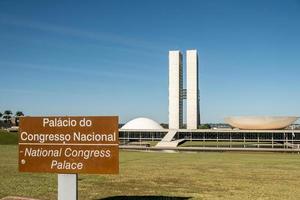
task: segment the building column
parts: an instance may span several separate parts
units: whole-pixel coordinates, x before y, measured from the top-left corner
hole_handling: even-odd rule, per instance
[[[198,57],[197,50],[187,50],[186,55],[186,63],[187,67],[186,71],[187,75],[187,91],[186,89],[187,97],[187,116],[186,114],[187,122],[187,129],[197,129],[199,124],[200,124],[200,115],[199,100],[199,96],[198,91],[199,93],[198,86]]]
[[[182,127],[183,119],[183,103],[182,99],[181,94],[183,88],[182,69],[182,55],[180,51],[169,51],[169,129],[178,129]]]

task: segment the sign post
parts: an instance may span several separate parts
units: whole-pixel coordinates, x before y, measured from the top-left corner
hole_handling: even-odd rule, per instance
[[[77,200],[78,196],[78,189],[77,174],[58,174],[58,200]]]
[[[118,117],[114,116],[105,117],[91,116],[77,116],[73,117],[24,117],[20,118],[19,151],[19,172],[46,172],[58,174],[58,200],[77,200],[77,173],[98,174],[119,174],[119,160]]]

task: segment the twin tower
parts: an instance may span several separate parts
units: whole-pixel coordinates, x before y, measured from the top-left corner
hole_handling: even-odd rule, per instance
[[[187,129],[197,129],[200,122],[199,94],[198,85],[198,57],[197,50],[187,50],[186,53],[186,89],[183,89],[183,71],[182,52],[175,50],[177,51],[169,51],[169,129],[178,129],[183,128],[183,100],[186,99],[186,111],[187,109],[186,117],[186,125]]]

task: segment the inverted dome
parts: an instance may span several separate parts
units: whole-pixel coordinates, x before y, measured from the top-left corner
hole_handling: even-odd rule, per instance
[[[136,118],[126,123],[125,125],[120,128],[122,129],[163,129],[163,127],[157,122],[153,120],[148,118],[140,117],[141,118]]]
[[[238,117],[225,117],[224,121],[234,127],[241,129],[247,129],[266,130],[277,129],[281,129],[285,128],[295,122],[298,118],[299,117],[291,116],[281,116],[283,117],[275,116],[240,116]]]

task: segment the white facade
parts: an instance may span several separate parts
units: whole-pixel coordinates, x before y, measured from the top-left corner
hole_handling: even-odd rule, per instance
[[[240,129],[249,130],[270,130],[283,129],[289,126],[295,122],[299,117],[295,116],[230,116],[232,117],[227,117],[223,120],[233,127]]]
[[[187,75],[187,81],[186,96],[187,100],[186,104],[187,108],[187,113],[186,117],[187,123],[187,129],[197,129],[199,124],[200,124],[199,101],[198,90],[198,57],[197,50],[187,50],[186,55],[186,63],[187,67],[186,71]]]
[[[136,118],[128,122],[124,125],[123,125],[121,129],[124,130],[128,130],[126,129],[132,130],[145,129],[150,130],[163,129],[163,127],[157,122],[151,119],[143,117],[138,117],[140,118]]]
[[[182,69],[182,55],[180,51],[169,51],[169,129],[178,129],[182,127],[183,119],[183,103],[181,95],[182,89],[183,91]]]

